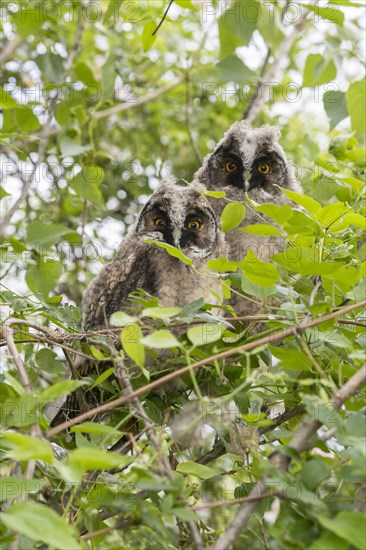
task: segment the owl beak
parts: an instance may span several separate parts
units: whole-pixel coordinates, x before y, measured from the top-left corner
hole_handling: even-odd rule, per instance
[[[248,170],[244,170],[243,177],[243,187],[245,192],[248,192],[250,188],[250,171]]]
[[[172,232],[174,246],[177,248],[180,248],[180,244],[181,232],[179,228],[174,228]]]

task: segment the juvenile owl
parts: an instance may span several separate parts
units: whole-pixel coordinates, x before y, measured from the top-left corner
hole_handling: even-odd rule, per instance
[[[221,293],[221,282],[212,274],[208,273],[205,264],[208,260],[219,257],[225,250],[225,239],[221,232],[213,209],[203,194],[203,189],[196,185],[181,187],[169,181],[161,184],[144,207],[137,222],[131,229],[120,249],[116,260],[110,263],[90,285],[85,292],[81,306],[84,331],[105,326],[111,314],[126,307],[126,301],[128,294],[140,288],[157,297],[161,306],[180,306],[202,297],[207,303],[218,303],[212,292]],[[194,269],[158,246],[146,242],[146,240],[155,240],[178,248],[192,261]]]
[[[206,156],[202,166],[196,173],[194,179],[203,184],[207,189],[215,191],[225,191],[227,200],[243,203],[246,207],[246,214],[240,227],[263,222],[263,215],[258,213],[247,201],[245,193],[253,200],[258,203],[272,202],[278,205],[291,204],[279,188],[279,186],[299,192],[302,192],[295,176],[293,166],[289,163],[283,150],[278,142],[279,132],[276,128],[268,126],[254,129],[248,127],[244,121],[240,121],[233,124],[217,145],[212,153]],[[253,250],[262,261],[268,261],[272,255],[281,250],[284,244],[279,237],[272,236],[260,237],[243,232],[237,227],[227,233],[226,237],[229,247],[229,258],[235,261],[241,261],[249,250]],[[219,219],[228,201],[224,199],[211,199],[211,203]]]
[[[116,260],[107,265],[97,277],[91,282],[84,295],[81,306],[83,330],[88,331],[108,327],[109,319],[113,312],[124,310],[131,314],[131,307],[136,307],[128,298],[129,294],[139,288],[157,297],[161,306],[168,307],[179,307],[202,297],[207,303],[218,304],[218,296],[221,292],[221,283],[214,273],[209,273],[205,265],[208,260],[223,256],[226,252],[224,236],[221,232],[214,211],[205,197],[201,186],[180,187],[168,181],[161,184],[151,197],[143,209],[136,224],[132,226],[118,253]],[[85,392],[79,389],[68,397],[65,403],[51,422],[51,427],[59,424],[68,418],[74,418],[80,411],[80,393],[89,408],[98,404],[98,395],[94,391]],[[191,266],[172,256],[163,248],[145,240],[152,240],[179,248],[193,262]],[[80,375],[84,376],[92,371],[94,362],[83,360],[77,367]]]
[[[282,148],[278,143],[279,132],[276,128],[268,126],[252,129],[243,120],[233,124],[212,152],[205,158],[202,166],[195,175],[195,179],[204,185],[208,190],[225,192],[225,199],[209,199],[219,219],[228,201],[242,202],[246,208],[246,213],[240,227],[261,223],[275,223],[255,210],[246,197],[246,192],[250,199],[258,203],[292,204],[278,186],[301,193],[301,189],[296,179],[293,166],[289,163]],[[276,236],[260,236],[241,231],[238,226],[226,233],[226,240],[229,248],[228,257],[234,261],[241,261],[250,249],[261,261],[269,261],[273,255],[281,251],[285,245],[284,239]],[[230,302],[238,316],[256,313],[260,309],[253,303],[234,293]]]

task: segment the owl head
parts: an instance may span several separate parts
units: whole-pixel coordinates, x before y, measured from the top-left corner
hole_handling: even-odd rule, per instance
[[[276,128],[268,126],[252,129],[243,120],[233,124],[215,148],[213,152],[205,158],[203,165],[200,170],[194,176],[209,189],[234,189],[249,192],[255,189],[261,189],[272,194],[276,192],[278,186],[289,188],[294,188],[296,181],[293,168],[287,160],[285,153],[278,142],[279,132]]]
[[[205,259],[216,250],[222,241],[221,235],[214,211],[203,194],[204,188],[197,184],[187,187],[181,187],[170,181],[165,181],[160,184],[143,209],[139,217],[136,227],[136,232],[139,240],[151,239],[169,244],[182,250],[185,255],[193,259]]]

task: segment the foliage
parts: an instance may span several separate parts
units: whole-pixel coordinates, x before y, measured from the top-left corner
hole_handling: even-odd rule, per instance
[[[359,42],[362,1],[333,0],[325,6],[309,5],[309,1],[286,2],[237,1],[226,12],[222,2],[174,1],[158,31],[153,35],[169,3],[113,0],[96,2],[10,2],[2,7],[3,70],[1,87],[3,184],[0,197],[3,211],[4,341],[10,351],[3,361],[1,422],[3,458],[0,483],[3,508],[1,534],[3,548],[98,548],[198,548],[194,524],[207,547],[222,536],[241,505],[231,501],[246,498],[258,479],[264,479],[266,491],[249,523],[236,538],[232,548],[365,548],[364,513],[365,431],[362,389],[355,387],[339,410],[330,399],[335,392],[361,371],[365,360],[365,316],[359,304],[365,297],[365,213],[363,179],[365,167],[365,88]],[[218,314],[208,303],[194,302],[182,308],[161,308],[154,297],[136,293],[140,314],[116,313],[111,321],[123,347],[117,354],[104,334],[81,338],[79,304],[86,285],[115,253],[128,226],[162,176],[172,175],[190,183],[201,158],[251,104],[253,87],[262,72],[262,81],[279,59],[279,70],[259,92],[267,94],[254,124],[274,123],[282,130],[281,143],[294,164],[305,194],[284,191],[296,206],[254,205],[250,206],[275,222],[246,226],[245,231],[259,236],[280,235],[287,246],[269,262],[261,262],[252,250],[237,264],[221,258],[207,267],[222,274],[224,297],[236,292],[261,307],[263,315],[249,325],[238,322],[229,306]],[[48,431],[48,404],[81,387],[101,387],[110,413],[95,421],[90,417],[64,431]],[[189,449],[180,448],[167,427],[171,417],[194,399],[196,404],[189,428],[205,426],[197,440],[192,436]],[[99,361],[100,371],[80,381],[66,379],[75,354],[88,354]],[[133,454],[107,450],[128,428],[137,409],[142,436],[133,443]],[[128,374],[132,385],[122,394],[111,367],[104,371],[103,364],[119,366],[124,357],[135,363]],[[239,225],[246,211],[242,204],[229,202],[221,218],[225,232]],[[292,443],[305,418],[318,420],[323,429],[312,431],[302,452]],[[285,58],[276,57],[307,7],[310,11]],[[149,355],[167,357],[164,371],[157,373],[147,369]],[[280,450],[291,462],[290,469],[275,467],[271,454]],[[173,383],[175,372],[182,367],[184,388]],[[271,51],[265,64],[265,44]]]

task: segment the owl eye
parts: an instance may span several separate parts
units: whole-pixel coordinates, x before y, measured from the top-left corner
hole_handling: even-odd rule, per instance
[[[237,165],[236,163],[232,161],[228,161],[225,166],[225,168],[227,172],[232,173],[236,171],[237,169]]]
[[[166,222],[164,218],[159,217],[154,220],[154,224],[161,227],[165,227],[166,226]]]
[[[269,173],[270,171],[270,165],[267,163],[262,163],[258,165],[258,170],[260,173],[265,175]]]
[[[198,220],[192,220],[187,223],[187,228],[194,231],[199,229],[201,226],[201,222]]]

